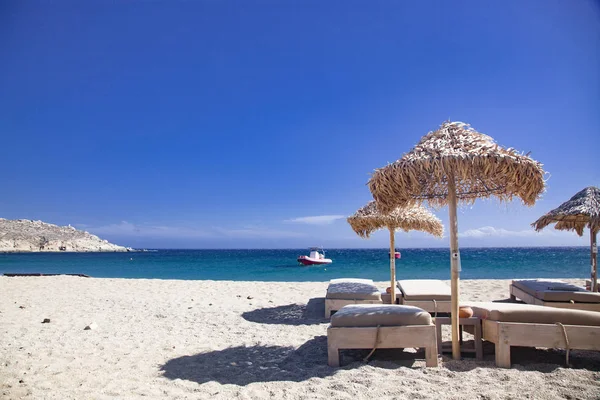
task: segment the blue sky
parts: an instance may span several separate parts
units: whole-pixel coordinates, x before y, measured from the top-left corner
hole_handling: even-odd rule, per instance
[[[385,247],[389,236],[383,231],[367,241],[357,238],[343,219],[372,198],[365,184],[373,170],[399,158],[425,134],[447,119],[464,121],[495,138],[500,145],[516,148],[542,162],[549,173],[547,192],[533,208],[484,200],[459,210],[460,246],[588,245],[589,239],[551,230],[536,235],[528,224],[588,185],[600,186],[598,151],[600,116],[600,4],[592,1],[423,2],[419,1],[159,1],[117,2],[89,1],[6,1],[0,4],[0,129],[3,144],[0,207],[0,217],[38,219],[61,225],[71,224],[121,244],[136,247],[220,248],[343,247]],[[398,247],[444,247],[449,243],[420,233],[397,234]],[[446,223],[446,207],[434,212]]]

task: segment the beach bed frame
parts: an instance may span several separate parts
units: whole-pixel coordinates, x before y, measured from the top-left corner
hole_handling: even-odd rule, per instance
[[[573,290],[569,290],[561,291],[556,289],[542,290],[535,288],[535,283],[530,287],[524,285],[525,280],[521,280],[512,282],[509,287],[510,297],[512,301],[519,299],[528,304],[552,307],[558,308],[573,309],[600,312],[600,293],[590,292],[581,287],[579,291]],[[565,285],[567,287],[578,288],[561,281],[541,280],[530,281],[535,282],[547,283],[549,288],[553,284]],[[565,301],[547,300],[545,295],[554,295],[553,298],[561,298]],[[576,299],[587,299],[593,300],[595,296],[596,302],[580,301]],[[528,287],[525,289],[521,286]]]
[[[397,286],[400,291],[399,303],[403,305],[408,305],[420,308],[434,315],[439,314],[450,314],[451,310],[451,295],[450,286],[440,280],[426,279],[424,280],[397,280]]]
[[[327,290],[325,301],[325,318],[330,318],[333,311],[337,311],[347,305],[360,304],[382,304],[382,300],[380,291],[374,284],[372,280],[365,279],[345,278],[339,279],[332,279]]]
[[[505,322],[482,320],[483,339],[495,343],[495,361],[497,367],[506,368],[511,368],[510,348],[514,346],[556,348],[561,349],[600,350],[600,327],[596,326],[568,325],[546,324]],[[564,327],[568,341],[568,346],[561,328]]]
[[[361,320],[368,319],[370,324],[376,326],[332,326],[334,321],[327,330],[328,356],[328,366],[340,367],[340,360],[339,351],[345,349],[373,349],[408,348],[425,348],[426,367],[438,367],[438,358],[436,328],[428,315],[426,319],[430,324],[412,325],[407,320],[411,318],[410,313],[414,316],[424,313],[424,310],[420,310],[414,307],[407,307],[396,305],[359,305],[357,306],[346,306],[333,316],[332,321],[343,313],[351,314],[351,318],[356,320],[359,325]],[[399,312],[396,316],[405,312],[407,325],[381,326],[383,319],[377,319],[378,309],[390,310]]]
[[[489,341],[495,344],[495,359],[497,367],[506,368],[511,368],[511,347],[515,346],[563,349],[567,350],[567,363],[569,350],[573,349],[588,350],[600,350],[600,315],[594,312],[553,308],[534,305],[515,303],[472,303],[471,306],[476,316],[481,319],[483,340]]]
[[[329,327],[327,331],[328,343],[328,362],[329,366],[336,367],[340,367],[339,354],[339,350],[346,349],[372,349],[375,347],[378,349],[401,348],[425,348],[426,367],[438,367],[438,361],[436,331],[435,325],[415,325],[413,326],[373,327]],[[375,345],[377,339],[377,345]]]

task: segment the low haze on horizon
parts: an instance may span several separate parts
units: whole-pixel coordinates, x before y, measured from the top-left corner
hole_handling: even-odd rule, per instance
[[[7,1],[0,5],[0,53],[7,55],[0,64],[0,125],[4,146],[0,218],[31,219],[77,227],[121,245],[142,248],[302,248],[317,245],[327,248],[386,248],[389,235],[380,231],[367,241],[353,233],[345,218],[372,199],[366,183],[372,171],[398,159],[446,119],[465,121],[500,144],[530,155],[548,171],[546,191],[534,207],[524,207],[518,200],[507,204],[491,199],[460,207],[458,217],[460,247],[589,246],[589,236],[557,231],[551,226],[537,234],[529,224],[587,186],[600,186],[600,164],[597,157],[600,115],[600,3],[590,0],[571,2],[534,0],[484,4],[475,1],[441,2],[410,2],[308,1],[299,3],[214,1],[90,2]],[[397,248],[448,247],[448,216],[446,207],[433,211],[445,224],[445,237],[440,240],[419,232],[396,233]]]

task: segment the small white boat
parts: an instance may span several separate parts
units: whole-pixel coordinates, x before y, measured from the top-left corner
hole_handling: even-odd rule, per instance
[[[395,251],[394,256],[395,259],[400,259],[401,257],[401,253],[399,251]],[[390,256],[390,252],[388,252],[388,257]]]
[[[310,255],[308,256],[303,255],[298,257],[297,261],[302,264],[306,266],[311,265],[318,265],[331,264],[332,260],[325,257],[325,251],[321,248],[314,247],[310,249]]]

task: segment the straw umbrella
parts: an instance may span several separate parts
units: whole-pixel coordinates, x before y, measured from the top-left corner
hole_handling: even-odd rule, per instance
[[[387,228],[390,234],[390,262],[391,284],[391,304],[394,304],[396,299],[395,288],[396,277],[395,272],[395,239],[394,235],[396,230],[402,230],[406,232],[413,230],[417,230],[426,232],[438,237],[442,237],[443,231],[443,226],[440,220],[428,210],[421,206],[416,206],[405,208],[397,208],[387,214],[383,214],[377,210],[375,202],[371,201],[366,205],[358,210],[351,216],[346,219],[356,233],[363,238],[369,238],[372,233],[380,229]]]
[[[452,351],[454,360],[460,358],[458,317],[460,258],[457,233],[457,202],[470,204],[479,198],[495,197],[502,201],[510,201],[516,196],[521,198],[524,204],[529,206],[533,205],[545,188],[544,172],[540,163],[511,149],[505,149],[497,145],[492,138],[476,131],[464,122],[443,122],[439,129],[424,136],[421,140],[411,151],[395,162],[375,171],[368,184],[379,209],[383,212],[388,212],[395,207],[416,204],[426,201],[433,207],[449,206],[450,233],[452,312]]]
[[[596,239],[598,231],[600,231],[600,189],[596,187],[587,187],[576,194],[569,200],[541,217],[531,225],[538,231],[539,231],[551,223],[555,223],[555,229],[562,230],[575,230],[579,236],[582,236],[584,228],[588,227],[590,231],[591,259],[591,290],[595,292],[599,290],[597,281],[598,277],[597,266],[597,244]]]

